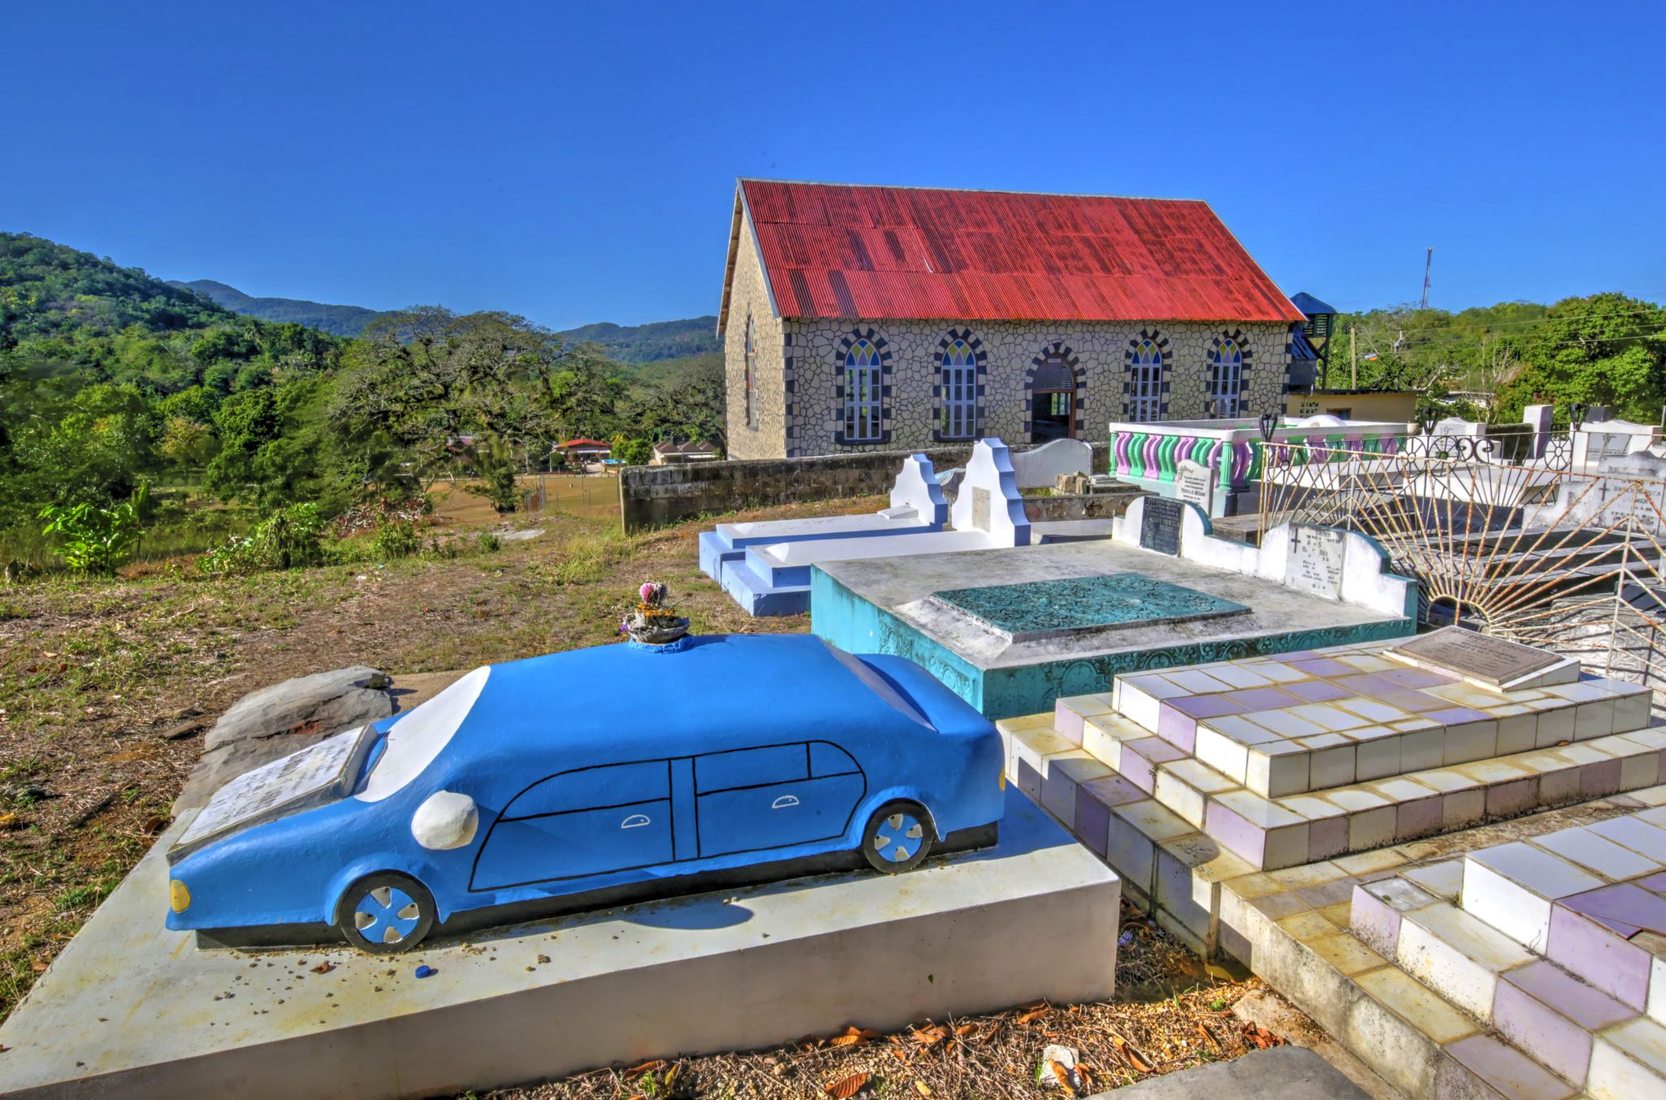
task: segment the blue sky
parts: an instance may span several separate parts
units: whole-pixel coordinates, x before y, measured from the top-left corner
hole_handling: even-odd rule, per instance
[[[1435,246],[1432,304],[1445,308],[1615,290],[1666,301],[1666,77],[1660,67],[1666,4],[1478,4],[904,3],[467,4],[269,3],[79,4],[63,0],[0,11],[11,96],[0,126],[0,228],[37,233],[170,278],[218,278],[247,292],[386,307],[437,301],[459,310],[505,308],[558,328],[602,319],[630,323],[715,312],[735,176],[1205,198],[1286,291],[1308,290],[1346,310],[1416,299],[1426,245]]]

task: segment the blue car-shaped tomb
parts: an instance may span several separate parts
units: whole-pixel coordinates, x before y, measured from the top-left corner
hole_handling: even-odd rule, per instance
[[[992,724],[922,669],[899,657],[850,655],[811,636],[693,636],[664,649],[627,643],[478,668],[408,713],[340,734],[241,776],[217,792],[170,849],[170,929],[195,930],[205,941],[242,946],[323,942],[338,934],[366,952],[407,951],[432,933],[813,871],[866,865],[890,873],[913,869],[931,853],[992,844],[1002,805],[1002,748]]]

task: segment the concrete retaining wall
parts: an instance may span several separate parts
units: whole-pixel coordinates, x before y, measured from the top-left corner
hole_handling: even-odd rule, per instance
[[[889,451],[794,459],[736,460],[656,467],[627,467],[618,477],[623,530],[628,533],[701,515],[722,513],[745,508],[888,493],[907,454],[915,452]],[[930,449],[925,452],[939,472],[964,465],[971,454],[971,445]],[[1107,444],[1094,443],[1094,471],[1104,472],[1108,457]]]

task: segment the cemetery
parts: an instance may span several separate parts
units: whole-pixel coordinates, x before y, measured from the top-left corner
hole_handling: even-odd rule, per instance
[[[1097,482],[1085,443],[1012,452],[996,438],[977,441],[964,468],[939,472],[924,453],[902,459],[886,507],[873,513],[723,522],[696,538],[699,567],[747,617],[809,612],[808,638],[698,633],[662,584],[644,583],[616,642],[453,674],[405,706],[389,700],[385,675],[360,667],[265,688],[225,713],[171,823],[0,1028],[5,1094],[433,1096],[669,1057],[770,1047],[857,1023],[878,1033],[1011,1005],[1111,1002],[1134,915],[1204,959],[1230,960],[1275,988],[1383,1085],[1402,1094],[1627,1098],[1666,1091],[1666,744],[1647,674],[1601,666],[1577,647],[1531,646],[1459,625],[1429,630],[1438,571],[1364,522],[1405,500],[1463,504],[1468,526],[1431,525],[1446,547],[1504,546],[1513,531],[1601,530],[1545,564],[1518,547],[1481,581],[1503,591],[1526,574],[1594,565],[1606,546],[1630,552],[1654,498],[1616,475],[1656,464],[1657,434],[1601,421],[1503,459],[1458,424],[1411,435],[1345,423],[1161,424],[1158,442],[1112,439],[1112,470],[1142,491],[1111,521],[1031,522],[1024,491]],[[1510,478],[1511,494],[1427,492],[1452,467]],[[1362,506],[1356,479],[1391,464],[1398,473]],[[291,733],[250,738],[264,715]]]

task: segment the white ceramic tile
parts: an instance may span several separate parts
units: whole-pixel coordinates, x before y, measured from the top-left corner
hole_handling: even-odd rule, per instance
[[[1401,749],[1400,740],[1398,736],[1362,741],[1358,744],[1356,758],[1356,777],[1361,781],[1396,775],[1401,772]]]
[[[1448,859],[1408,868],[1401,872],[1401,877],[1435,897],[1453,899],[1460,895],[1464,874],[1464,865],[1462,859]]]
[[[1575,713],[1572,707],[1563,707],[1559,709],[1539,712],[1535,742],[1537,747],[1544,748],[1556,745],[1561,742],[1573,740]]]
[[[1296,737],[1309,736],[1327,731],[1315,723],[1293,713],[1293,707],[1277,710],[1258,712],[1249,717],[1252,721],[1284,737]]]
[[[1577,741],[1606,736],[1613,732],[1613,704],[1611,700],[1604,699],[1580,704],[1576,711],[1574,736]]]
[[[1312,723],[1323,732],[1335,732],[1359,727],[1368,724],[1365,718],[1330,705],[1321,703],[1299,705],[1289,708],[1289,712]]]
[[[1461,905],[1463,909],[1510,938],[1541,954],[1547,947],[1551,902],[1536,895],[1517,883],[1479,864],[1469,863],[1465,869],[1461,894]]]
[[[1395,958],[1402,968],[1444,997],[1486,1023],[1491,1023],[1491,1011],[1499,970],[1529,962],[1533,957],[1519,946],[1451,905],[1435,905],[1418,911],[1402,920]]]
[[[1646,812],[1610,819],[1587,827],[1591,833],[1622,846],[1656,862],[1666,865],[1666,828],[1650,823]]]
[[[1485,759],[1496,755],[1497,720],[1486,720],[1447,727],[1443,763],[1449,765]]]
[[[1354,697],[1337,700],[1333,705],[1363,717],[1374,723],[1380,723],[1404,720],[1410,717],[1407,712],[1383,702],[1365,697]]]
[[[1404,773],[1440,767],[1444,763],[1445,743],[1445,729],[1437,727],[1404,734],[1401,738],[1401,768]]]
[[[1497,755],[1507,755],[1530,750],[1536,747],[1537,716],[1529,712],[1500,718],[1497,733]]]
[[[1246,768],[1246,786],[1265,797],[1276,798],[1308,791],[1308,756],[1305,752],[1273,751],[1283,746],[1262,746],[1248,756]]]
[[[1192,826],[1201,829],[1203,825],[1206,800],[1202,793],[1184,782],[1167,769],[1161,769],[1157,772],[1154,792],[1157,800]]]
[[[1532,838],[1531,842],[1587,870],[1598,874],[1611,881],[1618,881],[1660,870],[1662,865],[1585,828],[1575,827]]]
[[[1195,669],[1168,670],[1164,675],[1168,681],[1178,686],[1186,692],[1194,695],[1219,693],[1231,690],[1231,685],[1219,679]]]
[[[1244,783],[1247,777],[1247,764],[1250,756],[1246,746],[1225,736],[1206,725],[1201,725],[1197,728],[1194,750],[1197,759],[1224,776],[1238,783]]]
[[[1349,829],[1349,851],[1358,851],[1390,844],[1395,838],[1397,814],[1393,806],[1378,808],[1350,814],[1348,821]]]

